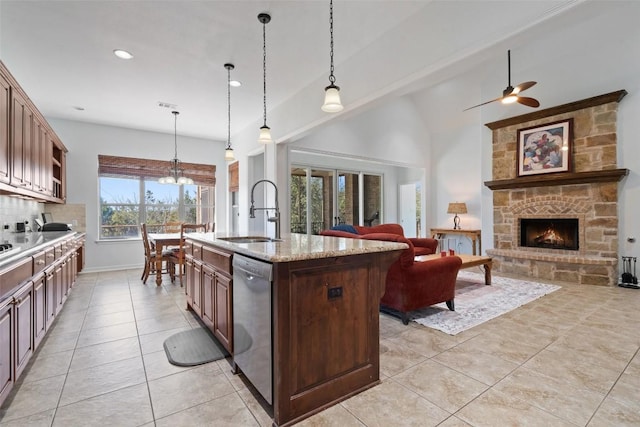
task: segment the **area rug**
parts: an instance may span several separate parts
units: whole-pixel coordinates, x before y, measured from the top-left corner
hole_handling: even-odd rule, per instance
[[[201,327],[186,331],[180,332],[170,336],[164,341],[163,346],[168,359],[171,364],[179,366],[193,366],[208,363],[225,357],[229,355],[227,351],[222,347],[209,331]]]
[[[428,327],[439,330],[448,334],[454,335],[513,310],[532,301],[557,290],[560,286],[500,277],[492,277],[492,285],[488,286],[484,284],[484,274],[460,270],[456,284],[455,311],[451,311],[447,308],[445,303],[434,305],[411,313],[411,320]]]

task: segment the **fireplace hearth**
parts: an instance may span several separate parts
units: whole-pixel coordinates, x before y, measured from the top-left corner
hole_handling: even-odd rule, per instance
[[[554,249],[567,250],[579,250],[579,220],[575,218],[520,218],[520,246],[524,247]]]

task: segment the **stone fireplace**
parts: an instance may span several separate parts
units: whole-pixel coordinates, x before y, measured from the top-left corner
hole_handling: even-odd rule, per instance
[[[618,281],[618,182],[629,173],[627,169],[617,169],[616,150],[616,120],[618,103],[626,94],[626,90],[612,93],[487,124],[493,132],[493,181],[484,182],[493,192],[494,218],[494,248],[486,252],[494,258],[494,271],[528,277],[594,285],[615,285]],[[516,164],[518,130],[540,125],[573,118],[572,171],[517,177]]]

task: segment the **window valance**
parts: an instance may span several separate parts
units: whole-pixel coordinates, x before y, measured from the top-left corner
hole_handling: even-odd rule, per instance
[[[125,177],[134,178],[157,179],[167,175],[170,171],[171,164],[169,161],[102,155],[98,155],[98,172],[100,176]],[[181,162],[182,174],[186,177],[193,179],[195,184],[205,186],[215,186],[216,179],[215,176],[216,169],[215,165]]]

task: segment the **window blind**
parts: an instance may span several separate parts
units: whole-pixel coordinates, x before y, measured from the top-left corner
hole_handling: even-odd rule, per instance
[[[98,155],[98,172],[99,176],[127,178],[157,179],[169,175],[171,164],[169,161],[102,155]],[[209,186],[215,186],[216,181],[215,176],[216,169],[215,165],[181,162],[182,175],[192,179],[196,185]]]

